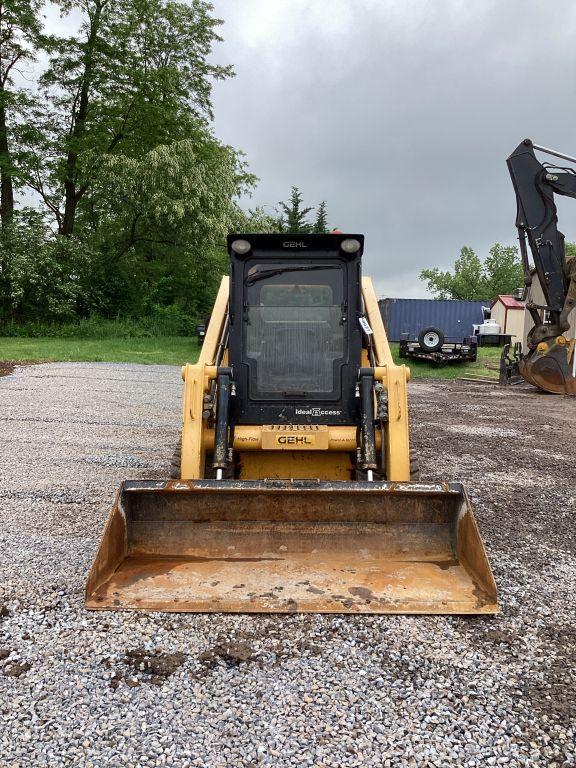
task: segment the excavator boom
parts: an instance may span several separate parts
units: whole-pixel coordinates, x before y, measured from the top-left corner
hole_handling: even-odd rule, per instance
[[[515,367],[523,378],[543,390],[559,394],[576,395],[576,357],[574,340],[568,339],[566,333],[571,330],[576,304],[576,258],[566,259],[564,237],[557,227],[557,211],[554,199],[555,194],[576,197],[576,169],[551,163],[542,164],[535,155],[535,150],[576,163],[576,158],[535,144],[528,138],[516,148],[507,161],[517,200],[517,213],[516,222],[525,274],[525,290],[526,306],[535,324],[529,335],[527,353],[516,350],[516,359],[508,364]],[[529,262],[527,243],[530,250],[545,302],[542,306],[537,304],[531,298],[532,274]],[[511,370],[507,370],[502,377],[510,380]],[[507,357],[507,349],[502,356]]]

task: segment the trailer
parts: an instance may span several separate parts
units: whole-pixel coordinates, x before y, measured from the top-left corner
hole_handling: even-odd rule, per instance
[[[437,367],[450,363],[459,362],[475,362],[477,358],[477,336],[464,337],[462,341],[447,341],[444,332],[432,326],[421,330],[416,340],[410,338],[410,333],[402,333],[399,345],[399,357],[404,358],[421,359]]]

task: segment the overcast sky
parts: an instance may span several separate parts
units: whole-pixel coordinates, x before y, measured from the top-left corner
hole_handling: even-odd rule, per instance
[[[291,184],[300,187],[308,205],[327,199],[330,225],[366,235],[365,273],[374,276],[379,296],[415,297],[427,295],[418,271],[427,266],[449,267],[465,243],[484,255],[493,242],[515,243],[515,200],[505,163],[506,157],[526,135],[543,145],[576,155],[576,2],[572,0],[236,0],[213,0],[225,42],[217,47],[216,59],[234,64],[237,77],[215,86],[215,129],[219,138],[246,152],[249,167],[262,179],[248,206],[276,204],[289,196]],[[576,239],[576,208],[570,200],[560,208],[560,224],[569,239]]]

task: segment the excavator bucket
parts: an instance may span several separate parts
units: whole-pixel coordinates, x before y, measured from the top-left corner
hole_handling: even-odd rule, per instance
[[[543,390],[555,394],[576,395],[576,349],[574,341],[568,343],[562,336],[557,339],[548,339],[542,346],[542,351],[538,349],[521,359],[518,365],[519,372],[526,381]]]
[[[468,498],[461,484],[304,481],[233,481],[196,480],[159,482],[127,481],[121,486],[87,583],[86,606],[96,610],[141,610],[187,612],[334,613],[489,614],[498,612],[496,587]]]

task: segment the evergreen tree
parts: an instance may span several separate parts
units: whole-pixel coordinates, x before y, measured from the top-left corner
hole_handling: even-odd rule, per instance
[[[326,234],[328,231],[327,210],[326,201],[322,201],[319,205],[316,211],[316,218],[313,226],[312,231],[317,234]]]
[[[298,187],[292,185],[290,200],[288,203],[284,202],[280,202],[281,215],[280,224],[284,232],[297,234],[298,233],[310,233],[312,229],[312,225],[308,221],[307,217],[312,210],[313,212],[313,207],[303,207],[303,197]]]

